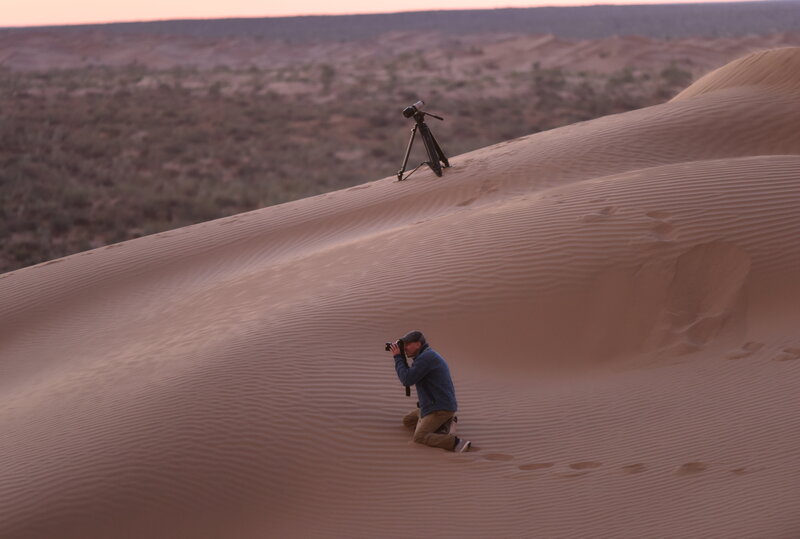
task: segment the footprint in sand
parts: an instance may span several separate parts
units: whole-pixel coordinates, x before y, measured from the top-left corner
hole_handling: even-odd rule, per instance
[[[585,461],[568,465],[571,471],[562,472],[555,474],[559,477],[569,478],[578,477],[589,474],[591,470],[601,467],[602,463],[590,461]]]
[[[583,222],[593,222],[609,217],[617,212],[617,208],[612,206],[608,206],[601,209],[594,213],[582,216],[580,219]]]
[[[521,470],[530,471],[534,470],[538,470],[550,468],[555,464],[553,463],[532,463],[528,464],[524,464],[517,467]]]
[[[593,469],[602,466],[602,463],[590,461],[581,462],[568,465],[572,469],[576,470],[580,470]]]
[[[621,469],[624,473],[629,474],[635,474],[645,472],[646,468],[645,464],[637,463],[633,464],[622,466]]]
[[[493,461],[509,461],[514,459],[514,456],[506,454],[497,453],[485,454],[484,457],[485,459]]]
[[[461,207],[468,206],[478,200],[478,197],[472,197],[456,204],[456,206]]]
[[[675,227],[669,223],[660,221],[654,223],[651,228],[652,231],[658,240],[665,241],[671,239],[670,234]]]
[[[693,475],[707,470],[709,466],[705,463],[701,462],[691,462],[680,465],[675,471],[673,475],[684,476],[689,475]]]
[[[489,181],[484,181],[481,185],[477,194],[463,201],[456,204],[456,206],[462,207],[470,205],[484,196],[498,191],[498,187]]]
[[[670,213],[663,211],[652,211],[645,214],[648,217],[653,220],[651,226],[651,230],[659,241],[667,241],[671,239],[671,234],[674,229],[674,225],[666,219],[670,217]]]
[[[795,347],[793,348],[784,348],[781,354],[774,358],[775,361],[791,361],[795,360],[800,359],[800,347]]]
[[[763,348],[764,344],[759,342],[751,341],[742,345],[741,348],[730,352],[726,355],[727,359],[739,359],[747,357],[758,351]]]

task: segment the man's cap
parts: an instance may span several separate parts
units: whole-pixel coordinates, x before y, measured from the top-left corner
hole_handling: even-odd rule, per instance
[[[416,330],[408,333],[400,339],[406,344],[413,342],[419,342],[424,345],[426,342],[424,335],[421,331]]]

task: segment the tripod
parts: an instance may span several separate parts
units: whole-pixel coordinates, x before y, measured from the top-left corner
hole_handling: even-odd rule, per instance
[[[423,165],[427,164],[439,178],[442,176],[442,165],[446,168],[450,166],[448,160],[440,146],[424,120],[426,115],[437,119],[443,121],[442,117],[415,109],[413,116],[416,122],[411,132],[411,136],[407,148],[401,169],[397,174],[398,182],[406,179]],[[415,137],[418,129],[424,143],[428,157],[428,161],[421,163],[404,178],[403,177]]]

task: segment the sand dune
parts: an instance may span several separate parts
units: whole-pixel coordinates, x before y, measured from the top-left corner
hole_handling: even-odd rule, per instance
[[[705,76],[669,103],[517,139],[456,157],[441,180],[424,171],[402,184],[387,178],[353,188],[102,248],[0,276],[0,537],[228,537],[797,537],[800,533],[800,457],[796,415],[800,377],[800,280],[800,48],[755,53]],[[403,395],[381,343],[419,327],[451,364],[461,405],[459,431],[479,449],[461,456],[412,444],[399,419],[414,403]]]
[[[731,88],[738,88],[752,86],[764,89],[795,92],[800,91],[800,79],[796,75],[800,69],[800,58],[797,54],[796,47],[785,47],[778,49],[761,51],[741,58],[706,75],[677,96],[672,100],[678,100]]]

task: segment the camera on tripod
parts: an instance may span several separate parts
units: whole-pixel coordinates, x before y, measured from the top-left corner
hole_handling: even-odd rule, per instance
[[[411,118],[416,113],[421,111],[424,106],[424,102],[420,100],[413,104],[407,107],[403,111],[403,116],[407,118]]]
[[[450,166],[448,160],[440,146],[425,122],[425,116],[430,116],[439,120],[444,121],[442,117],[423,111],[424,102],[420,100],[402,110],[404,118],[414,118],[415,122],[407,148],[401,169],[397,174],[398,182],[406,179],[423,165],[427,164],[437,176],[442,177],[442,168],[446,168]],[[421,163],[404,178],[403,175],[405,171],[414,139],[418,129],[422,138],[428,157],[428,161]]]

